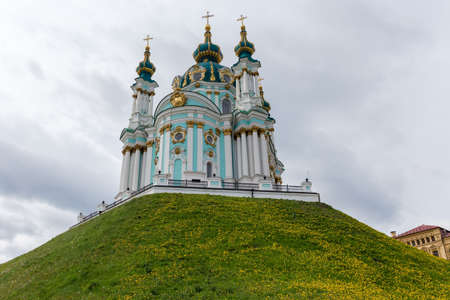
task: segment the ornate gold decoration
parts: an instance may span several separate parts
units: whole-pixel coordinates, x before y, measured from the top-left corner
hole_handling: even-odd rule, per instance
[[[213,147],[217,146],[216,145],[217,137],[214,133],[212,129],[210,129],[204,132],[204,139],[205,143]],[[210,137],[210,139],[207,138]]]
[[[197,128],[203,128],[204,124],[203,122],[196,122],[197,126]]]
[[[214,157],[214,152],[212,151],[210,151],[209,150],[208,155],[210,158]]]
[[[212,91],[209,90],[205,92],[209,95],[212,94]]]
[[[222,82],[229,83],[233,81],[233,75],[230,69],[228,68],[223,68],[219,70],[220,79]],[[228,80],[226,80],[227,78],[225,77],[228,77]]]
[[[146,142],[146,144],[148,147],[152,147],[154,143],[154,140],[150,140]]]
[[[228,90],[230,89],[230,87],[227,83],[227,85],[225,85],[225,89]]]
[[[171,131],[171,135],[172,143],[174,144],[179,143],[183,143],[185,141],[186,135],[186,131],[183,127],[179,126],[178,126],[173,130]],[[176,140],[175,136],[180,133],[183,135],[181,139],[177,140]]]
[[[211,74],[210,79],[211,81],[215,81],[216,79],[214,73],[214,67],[212,62],[210,60],[210,72]]]
[[[204,79],[206,71],[206,69],[197,65],[194,65],[189,73],[189,75],[191,82],[197,81],[201,81]],[[200,78],[199,79],[195,79],[195,74],[200,74]]]
[[[184,106],[187,100],[185,95],[179,90],[181,89],[176,89],[175,91],[170,98],[170,101],[173,106],[176,107]]]
[[[160,135],[163,135],[164,132],[167,128],[170,132],[171,128],[171,124],[167,124],[163,126],[160,128]]]
[[[135,100],[137,98],[137,94],[133,94],[132,96]]]
[[[127,146],[124,147],[122,151],[122,154],[124,154],[128,151],[131,151],[133,149],[131,147],[127,145]]]
[[[219,95],[221,93],[218,91],[214,91],[215,96],[216,95]]]
[[[225,136],[227,135],[231,135],[232,133],[232,129],[224,129],[223,132]]]
[[[179,154],[181,153],[181,150],[178,146],[176,149],[175,147],[174,153],[178,155]]]
[[[159,152],[160,148],[160,140],[161,139],[157,138],[155,140],[155,155]]]
[[[195,85],[196,88],[199,88],[200,87],[200,83],[198,82],[196,82]]]
[[[220,129],[216,128],[215,131],[216,135],[219,136],[220,136],[220,131],[221,133]]]
[[[154,162],[155,165],[157,165],[158,161],[158,157],[155,157]]]
[[[196,122],[191,120],[187,121],[186,122],[188,128],[193,128],[193,127]]]
[[[244,26],[244,22],[243,22],[246,18],[247,20],[247,16],[245,16],[241,14],[240,17],[241,18],[239,18],[235,21],[241,22],[241,26]]]

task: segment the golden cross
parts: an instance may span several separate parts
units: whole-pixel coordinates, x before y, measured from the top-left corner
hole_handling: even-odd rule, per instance
[[[146,41],[147,45],[147,47],[149,47],[149,43],[151,39],[152,41],[153,37],[151,37],[148,35],[147,34],[146,38],[142,39],[145,41]]]
[[[241,14],[240,16],[241,17],[236,20],[236,21],[240,22],[239,21],[243,24],[241,25],[244,26],[244,20],[247,19],[247,16],[245,16]]]
[[[209,13],[211,12],[207,11],[205,16],[202,16],[202,18],[206,18],[207,19],[207,23],[209,26],[209,19],[210,17],[214,17],[215,16]]]

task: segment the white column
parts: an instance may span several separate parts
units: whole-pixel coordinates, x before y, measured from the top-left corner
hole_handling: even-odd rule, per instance
[[[138,98],[137,94],[135,97],[133,97],[132,113],[132,115],[136,112],[137,100],[137,96]]]
[[[249,86],[250,92],[254,92],[254,77],[253,75],[249,75]]]
[[[170,127],[169,127],[164,131],[165,141],[164,165],[164,169],[163,173],[168,175],[169,171],[170,153]]]
[[[130,150],[129,148],[125,148],[124,161],[123,169],[121,179],[121,192],[126,191],[126,190],[128,186],[129,171],[130,167]]]
[[[247,137],[246,132],[244,129],[241,134],[241,143],[242,161],[242,176],[248,176],[249,174],[248,162],[247,145]]]
[[[225,178],[231,178],[233,177],[232,168],[232,151],[231,138],[232,130],[230,129],[225,129],[224,132],[224,141],[225,168]]]
[[[125,159],[125,151],[123,151],[122,154],[122,161],[121,168],[120,177],[119,192],[121,192],[125,189],[123,189],[124,183],[124,175]]]
[[[243,82],[242,83],[243,87],[242,94],[247,95],[248,93],[248,75],[246,71],[245,70],[243,71],[242,80]]]
[[[144,186],[151,184],[150,183],[150,179],[153,154],[153,141],[149,141],[151,142],[147,142],[147,151],[145,163],[145,167]]]
[[[253,128],[253,152],[255,176],[257,174],[262,174],[261,170],[260,157],[260,151],[258,135],[258,130],[255,128]]]
[[[158,157],[157,165],[155,174],[156,173],[157,175],[160,170],[162,174],[162,164],[163,150],[164,138],[163,131],[160,131],[159,144],[159,152],[157,153]]]
[[[129,190],[132,190],[134,174],[134,168],[135,162],[134,164],[135,158],[135,152],[132,148],[131,150],[130,157],[130,163],[127,182],[127,188],[128,186]]]
[[[197,123],[197,172],[203,172],[203,128],[204,124],[202,123]]]
[[[262,163],[263,175],[269,177],[269,165],[267,148],[267,144],[265,132],[260,134],[261,152],[261,157]]]
[[[140,179],[139,184],[139,186],[141,189],[144,185],[145,187],[145,183],[146,177],[145,179],[146,173],[146,164],[147,150],[145,145],[142,150],[143,151],[142,160],[140,165],[141,165]]]
[[[238,102],[240,99],[241,93],[240,88],[240,84],[241,78],[236,78],[236,101]]]
[[[136,191],[138,187],[139,174],[140,156],[141,151],[139,147],[137,147],[134,154],[134,159],[133,164],[134,162],[133,169],[132,191]]]
[[[153,100],[154,92],[152,92],[154,91],[150,92],[150,94],[148,98],[149,99],[148,108],[148,115],[152,116],[153,114]]]
[[[241,142],[241,135],[239,132],[237,135],[236,141],[237,167],[237,175],[238,179],[242,177],[242,161]]]
[[[192,121],[188,121],[187,124],[188,129],[187,132],[187,153],[188,157],[187,164],[187,171],[193,171],[193,161],[194,157],[193,148],[193,128],[194,122]]]
[[[247,146],[248,150],[247,154],[248,154],[249,173],[250,177],[252,177],[255,175],[254,160],[254,156],[253,141],[251,131],[249,131],[246,137],[247,137]]]

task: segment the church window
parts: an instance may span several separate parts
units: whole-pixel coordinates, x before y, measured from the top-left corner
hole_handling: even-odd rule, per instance
[[[208,162],[206,166],[207,168],[206,167],[207,171],[207,176],[208,178],[212,177],[212,163],[210,162]]]
[[[435,237],[433,236],[431,236],[431,240],[434,241],[435,241]]]
[[[210,144],[214,143],[213,142],[213,140],[212,136],[208,135],[206,138],[207,142]]]
[[[175,140],[178,141],[182,139],[184,135],[182,134],[184,133],[179,132],[175,134]]]
[[[197,72],[193,74],[193,77],[195,81],[197,81],[201,80],[202,74],[199,72]]]
[[[428,237],[426,237],[427,244],[428,243],[430,242],[430,238]]]
[[[438,250],[433,250],[432,252],[434,256],[439,257],[439,253]]]
[[[222,112],[223,114],[227,114],[231,113],[231,104],[229,100],[228,99],[224,99],[222,102]]]

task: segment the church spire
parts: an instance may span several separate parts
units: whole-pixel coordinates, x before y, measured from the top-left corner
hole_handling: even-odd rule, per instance
[[[198,46],[192,55],[197,63],[210,61],[218,63],[222,61],[223,57],[222,53],[218,45],[212,43],[211,37],[212,35],[210,31],[211,27],[209,23],[209,18],[214,16],[207,11],[206,15],[201,18],[206,18],[207,22],[205,28],[204,39],[204,43],[198,45]]]
[[[144,56],[144,60],[140,62],[136,70],[136,71],[140,78],[143,78],[144,80],[152,82],[153,81],[151,77],[154,73],[156,71],[156,67],[150,61],[150,47],[149,42],[154,38],[147,35],[147,37],[143,39],[147,44],[145,48]]]
[[[247,17],[241,14],[240,18],[239,18],[235,21],[241,22],[241,29],[240,36],[241,34],[241,39],[237,46],[236,46],[234,50],[237,57],[241,58],[246,57],[251,57],[255,50],[255,45],[247,40],[247,35],[246,28],[244,24],[244,21]]]

